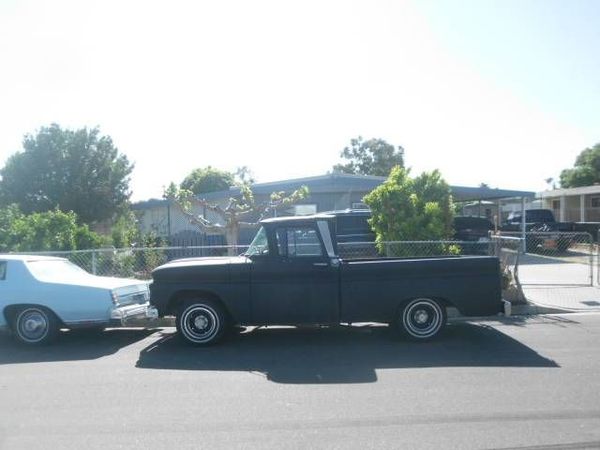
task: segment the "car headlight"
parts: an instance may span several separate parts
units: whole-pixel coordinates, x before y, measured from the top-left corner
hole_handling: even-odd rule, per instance
[[[118,305],[119,303],[119,298],[116,292],[117,291],[111,291],[111,295],[112,301],[114,305]]]

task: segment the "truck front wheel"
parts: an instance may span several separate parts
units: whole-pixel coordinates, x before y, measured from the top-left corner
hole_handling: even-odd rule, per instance
[[[224,309],[218,302],[207,299],[195,299],[185,301],[178,310],[176,321],[177,330],[182,339],[191,345],[209,345],[218,342],[223,336],[227,328],[227,315]]]
[[[403,304],[400,309],[394,324],[394,328],[403,336],[415,341],[425,341],[433,339],[441,333],[446,323],[447,315],[445,306],[435,299],[425,298],[417,298]]]

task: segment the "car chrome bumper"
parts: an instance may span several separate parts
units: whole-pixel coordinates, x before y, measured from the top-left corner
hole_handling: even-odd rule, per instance
[[[136,319],[142,319],[153,320],[158,318],[158,312],[156,308],[149,305],[149,302],[144,304],[140,304],[128,305],[114,308],[111,312],[110,318],[112,322],[116,322],[122,325],[126,325],[129,320]]]

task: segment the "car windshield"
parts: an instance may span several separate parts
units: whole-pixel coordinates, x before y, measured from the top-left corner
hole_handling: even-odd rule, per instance
[[[78,266],[67,260],[46,260],[28,261],[27,265],[32,275],[37,279],[42,281],[47,280],[64,279],[70,277],[74,277],[89,276],[90,274]]]
[[[250,245],[248,250],[243,254],[247,256],[268,254],[268,247],[267,234],[265,228],[261,227]]]

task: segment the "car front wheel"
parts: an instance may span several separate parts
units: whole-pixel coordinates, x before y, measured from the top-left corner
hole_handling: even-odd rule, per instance
[[[43,345],[53,340],[59,332],[59,322],[55,315],[49,310],[42,307],[35,306],[22,308],[16,312],[12,323],[12,327],[16,340],[20,343],[28,345]]]
[[[446,325],[447,315],[445,306],[435,299],[425,298],[417,298],[406,303],[402,306],[396,319],[395,328],[402,335],[416,341],[427,341],[433,339],[439,335]]]
[[[198,299],[186,301],[179,309],[176,319],[176,325],[181,338],[188,343],[194,345],[210,345],[218,342],[223,336],[228,326],[227,314],[222,306],[217,302],[210,300],[205,300]]]

